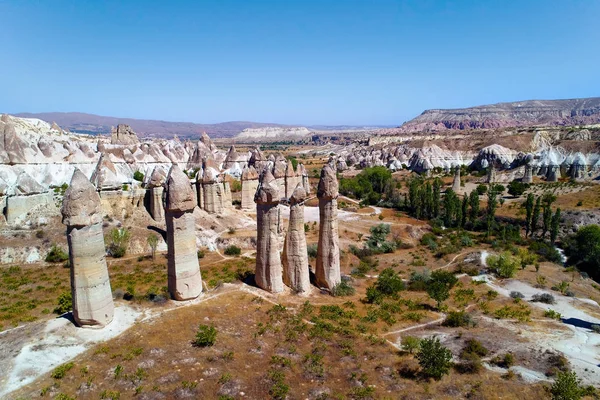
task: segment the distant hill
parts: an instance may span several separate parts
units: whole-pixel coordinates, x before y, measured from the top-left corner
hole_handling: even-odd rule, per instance
[[[209,124],[200,124],[188,122],[176,122],[100,116],[91,114],[72,112],[63,113],[59,112],[50,112],[48,113],[19,113],[14,116],[29,118],[37,118],[51,123],[55,122],[64,129],[68,129],[73,132],[96,134],[103,134],[110,133],[111,127],[120,124],[128,124],[140,137],[147,137],[170,138],[176,135],[181,138],[199,138],[200,133],[205,132],[212,137],[233,137],[245,129],[250,128],[277,127],[289,127],[281,124],[237,121]]]
[[[427,110],[417,117],[405,123],[400,127],[393,130],[397,133],[429,132],[451,130],[480,129],[488,129],[508,127],[537,126],[541,125],[550,126],[562,126],[600,123],[600,97],[589,98],[558,100],[530,100],[517,102],[501,103],[458,109],[435,109]]]

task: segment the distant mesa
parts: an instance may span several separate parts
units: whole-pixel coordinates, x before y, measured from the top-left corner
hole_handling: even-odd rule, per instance
[[[458,109],[434,109],[426,110],[419,116],[405,123],[399,128],[387,130],[389,134],[425,132],[436,132],[452,130],[487,129],[514,127],[589,125],[600,123],[600,97],[562,100],[530,100],[517,102],[501,103]]]

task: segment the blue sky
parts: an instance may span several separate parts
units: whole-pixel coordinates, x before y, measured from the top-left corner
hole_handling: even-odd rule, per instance
[[[452,108],[507,101],[600,96],[600,0],[449,1],[335,0],[247,0],[181,1],[1,0],[0,112],[76,111],[113,116],[207,123],[237,120],[299,124],[369,124],[398,125],[428,108]]]

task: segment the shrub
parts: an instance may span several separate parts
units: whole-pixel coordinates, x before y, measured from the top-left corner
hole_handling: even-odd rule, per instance
[[[115,228],[110,231],[110,243],[108,247],[108,251],[111,256],[115,258],[121,258],[126,254],[126,250],[128,245],[131,234],[129,230],[124,228]]]
[[[234,245],[230,245],[226,247],[224,251],[224,254],[230,256],[239,256],[241,253],[241,249],[238,247]]]
[[[197,332],[195,340],[193,341],[193,345],[199,347],[206,347],[213,346],[216,340],[217,333],[217,329],[213,326],[203,325],[205,324],[200,324]]]
[[[583,391],[581,385],[581,381],[574,372],[565,371],[558,373],[555,381],[551,387],[550,391],[553,400],[579,400],[583,395]]]
[[[482,365],[481,359],[477,354],[473,353],[466,353],[461,356],[461,361],[455,366],[458,371],[462,373],[474,374],[480,372],[483,366]]]
[[[421,343],[421,339],[417,337],[411,336],[404,336],[401,340],[401,345],[403,349],[411,354],[412,354],[417,350],[419,349]]]
[[[437,337],[422,339],[419,350],[416,356],[424,374],[437,380],[441,379],[442,376],[448,373],[452,364],[452,352],[441,344]]]
[[[431,274],[428,269],[424,269],[420,272],[413,271],[410,277],[408,286],[410,290],[419,291],[424,291],[428,282],[431,278]]]
[[[61,379],[65,376],[67,372],[73,368],[74,364],[73,362],[68,362],[57,367],[52,371],[51,376],[52,378],[57,379]]]
[[[480,196],[481,196],[488,192],[486,191],[488,190],[487,186],[483,184],[479,184],[476,189],[477,194]]]
[[[535,302],[539,302],[547,304],[555,304],[555,299],[553,295],[546,293],[542,293],[540,294],[534,294],[532,297],[531,301]]]
[[[496,355],[490,362],[493,364],[498,366],[502,368],[509,368],[514,365],[515,361],[514,355],[511,353],[507,353],[503,355],[505,356]]]
[[[562,263],[562,259],[560,254],[557,249],[550,244],[542,241],[534,241],[529,245],[529,250],[539,255],[544,259],[551,262],[558,263]]]
[[[349,284],[347,280],[343,280],[332,288],[331,293],[334,297],[338,297],[349,296],[354,295],[355,291],[355,289]]]
[[[544,316],[552,319],[561,320],[561,314],[551,309],[549,309],[544,312]]]
[[[56,245],[53,245],[47,255],[45,259],[46,262],[55,263],[63,262],[69,259],[69,255],[60,247]]]
[[[499,277],[504,278],[509,278],[513,277],[516,272],[520,262],[516,257],[512,256],[510,252],[506,251],[498,255],[490,255],[486,261],[489,268],[493,270]]]
[[[379,275],[377,280],[376,285],[377,290],[387,296],[391,296],[397,294],[399,291],[404,290],[405,286],[404,283],[398,274],[391,268],[385,268]]]
[[[483,346],[478,340],[474,339],[470,339],[465,342],[465,345],[461,353],[461,357],[462,357],[467,354],[470,353],[474,354],[480,357],[486,356],[488,353],[488,349]]]
[[[58,304],[56,308],[54,309],[54,313],[61,315],[65,313],[70,311],[72,308],[72,295],[70,291],[66,292],[63,292],[58,298]]]
[[[452,327],[471,327],[476,325],[470,314],[463,311],[452,311],[447,314],[445,319],[442,324],[443,326]]]
[[[307,247],[307,251],[309,258],[316,258],[317,256],[318,249],[318,245],[316,244],[309,244]]]
[[[138,170],[139,171],[135,171],[133,175],[133,179],[140,182],[143,182],[144,178],[144,174],[142,172]]]
[[[200,260],[201,259],[205,257],[205,251],[203,250],[198,250],[197,252],[197,256]]]

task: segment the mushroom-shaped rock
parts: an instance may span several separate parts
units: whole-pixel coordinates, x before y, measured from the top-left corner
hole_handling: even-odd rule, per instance
[[[317,285],[332,290],[335,286],[341,282],[340,261],[339,234],[338,229],[337,210],[338,184],[335,172],[329,165],[325,165],[322,170],[318,187],[317,196],[319,200],[319,213],[320,217],[318,249],[317,252],[317,261],[315,271]]]
[[[81,326],[104,326],[112,321],[114,313],[114,306],[105,256],[105,246],[101,222],[102,216],[99,196],[91,182],[85,176],[82,172],[76,169],[73,175],[70,185],[65,194],[61,211],[63,216],[63,222],[67,227],[67,234],[71,273],[71,287],[74,321]]]
[[[167,240],[168,250],[168,288],[171,295],[175,300],[185,300],[197,297],[202,292],[202,282],[197,254],[195,230],[195,220],[192,211],[196,204],[195,197],[188,178],[175,164],[171,169],[167,180],[166,213]]]
[[[276,183],[275,179],[268,168],[263,174],[262,178],[254,198],[257,205],[257,242],[256,263],[255,280],[257,285],[263,289],[273,293],[277,293],[283,291],[284,287],[282,277],[282,266],[279,251],[280,237],[282,230],[280,225],[279,192],[279,188]]]
[[[184,212],[193,210],[196,205],[194,194],[190,184],[189,178],[186,175],[177,165],[172,165],[166,184],[167,186],[166,209],[169,212]]]
[[[150,192],[150,213],[153,219],[158,222],[164,222],[165,216],[163,201],[164,186],[166,183],[167,177],[167,173],[162,167],[155,167],[147,183],[147,187]]]
[[[63,218],[62,223],[69,226],[86,226],[102,222],[102,210],[100,198],[94,186],[79,169],[75,169],[69,186],[65,192],[63,199],[61,211]]]
[[[305,191],[300,183],[294,190],[290,198],[290,207],[289,228],[286,234],[283,252],[283,266],[284,274],[283,276],[285,284],[292,288],[296,293],[307,293],[310,289],[310,283],[308,259],[306,240],[304,228],[304,202],[307,196]]]

